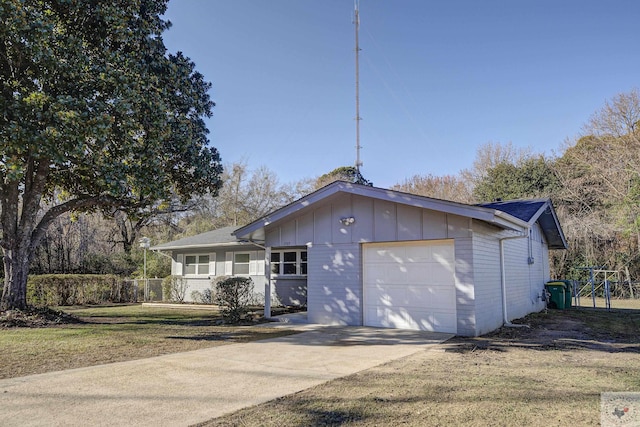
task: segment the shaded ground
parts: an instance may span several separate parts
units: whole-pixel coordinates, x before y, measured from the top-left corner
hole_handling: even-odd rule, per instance
[[[25,310],[10,310],[0,312],[0,328],[25,327],[44,327],[68,324],[81,323],[80,319],[65,312],[48,308],[39,308],[31,307]]]

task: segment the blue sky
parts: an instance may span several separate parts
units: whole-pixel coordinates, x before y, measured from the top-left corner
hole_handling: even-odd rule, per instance
[[[640,87],[640,28],[640,2],[636,0],[450,0],[360,0],[360,101],[362,174],[378,187],[388,187],[416,174],[451,175],[471,166],[478,146],[488,142],[509,143],[549,154],[561,152],[565,140],[575,137],[589,117],[615,95]],[[212,145],[218,148],[225,163],[245,160],[252,169],[266,164],[285,183],[316,176],[355,162],[355,94],[353,0],[171,0],[166,16],[174,25],[163,37],[170,52],[183,51],[213,85],[211,94],[216,103],[213,117],[208,123]]]

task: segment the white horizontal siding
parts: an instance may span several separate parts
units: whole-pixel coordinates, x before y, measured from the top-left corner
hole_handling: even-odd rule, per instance
[[[528,249],[529,241],[525,237],[524,239],[506,240],[504,244],[505,269],[507,300],[507,316],[509,320],[520,318],[533,311],[530,295],[531,279],[531,273],[532,267],[528,263],[529,253]]]
[[[531,232],[532,239],[525,238],[509,239],[504,241],[504,258],[507,311],[507,319],[511,320],[523,317],[530,313],[541,310],[544,306],[539,296],[548,275],[548,251],[545,244],[541,241],[541,234],[537,224]],[[474,226],[474,267],[478,328],[480,334],[493,330],[503,324],[502,290],[500,257],[500,237],[513,236],[504,231],[497,233],[494,227],[475,221]]]
[[[475,335],[476,326],[475,299],[472,238],[459,238],[454,240],[455,258],[455,275],[456,297],[457,327],[457,333],[460,335]]]
[[[502,325],[502,300],[499,243],[497,229],[480,222],[474,221],[473,226],[473,246],[475,297],[477,326],[476,334],[480,335],[493,330]]]

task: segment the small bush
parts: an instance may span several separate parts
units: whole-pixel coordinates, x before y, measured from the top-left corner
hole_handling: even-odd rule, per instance
[[[181,276],[168,276],[163,279],[162,284],[163,300],[168,301],[174,302],[183,303],[185,299],[188,286],[187,282],[185,278]]]
[[[191,294],[191,300],[198,303],[207,304],[213,304],[213,294],[211,289],[206,289],[201,292],[199,291],[192,291]]]
[[[247,277],[231,277],[219,279],[215,284],[214,302],[220,306],[221,314],[226,321],[233,323],[238,323],[247,312],[251,299],[253,287],[252,279]]]

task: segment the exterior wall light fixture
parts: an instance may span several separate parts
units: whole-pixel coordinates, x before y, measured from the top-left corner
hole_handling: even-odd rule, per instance
[[[340,219],[339,221],[342,225],[346,226],[350,226],[351,225],[355,222],[355,218],[352,216],[350,217],[345,217]]]

